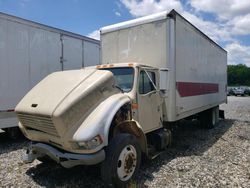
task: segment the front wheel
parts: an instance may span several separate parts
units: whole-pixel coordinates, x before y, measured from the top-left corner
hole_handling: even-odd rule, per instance
[[[125,186],[130,180],[134,178],[138,171],[140,165],[141,157],[141,150],[137,140],[136,137],[130,134],[119,134],[113,138],[106,149],[106,156],[105,160],[102,164],[101,169],[101,174],[103,179],[108,185],[116,187],[125,187]]]

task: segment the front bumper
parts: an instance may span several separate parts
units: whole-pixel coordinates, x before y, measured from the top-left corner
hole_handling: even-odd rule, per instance
[[[41,143],[36,143],[31,145],[24,156],[24,162],[26,163],[30,163],[34,161],[35,159],[40,157],[47,156],[49,157],[66,168],[70,168],[79,165],[93,165],[97,164],[101,162],[105,159],[105,153],[103,149],[95,153],[91,154],[76,154],[72,153],[62,152],[55,148],[49,145]]]

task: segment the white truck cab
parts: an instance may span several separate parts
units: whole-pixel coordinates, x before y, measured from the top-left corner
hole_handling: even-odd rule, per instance
[[[161,108],[163,101],[161,98],[159,85],[159,69],[152,67],[135,63],[121,63],[123,64],[107,65],[101,65],[97,67],[101,70],[107,70],[111,71],[114,75],[117,85],[123,92],[125,94],[130,98],[132,107],[132,118],[138,122],[143,125],[142,129],[144,133],[150,132],[159,128],[163,126],[161,122],[162,118],[162,113]]]

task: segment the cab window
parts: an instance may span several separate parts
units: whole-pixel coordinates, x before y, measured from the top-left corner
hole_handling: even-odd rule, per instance
[[[150,80],[148,76],[149,75],[154,84],[155,84],[155,73],[150,71],[147,71],[147,73],[145,71],[141,71],[140,73],[139,84],[139,93],[142,94],[146,94],[150,92],[155,90],[155,88],[151,81]],[[146,74],[148,73],[148,75]]]

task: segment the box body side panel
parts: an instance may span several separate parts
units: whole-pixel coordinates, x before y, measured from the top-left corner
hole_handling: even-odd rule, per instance
[[[226,101],[227,69],[227,55],[225,51],[219,47],[213,42],[209,40],[190,24],[180,17],[176,16],[175,26],[176,44],[176,54],[175,58],[176,70],[176,119],[180,119],[182,118],[204,110],[220,104]]]

